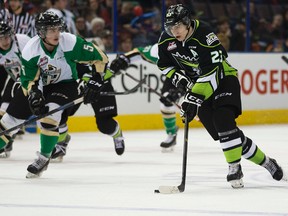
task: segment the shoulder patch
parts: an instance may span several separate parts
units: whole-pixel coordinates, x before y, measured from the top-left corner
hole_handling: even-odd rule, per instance
[[[170,51],[177,48],[177,46],[175,42],[176,41],[173,41],[168,43],[167,51]]]
[[[207,40],[206,38],[207,45],[211,45],[212,43],[218,40],[219,40],[217,36],[212,32],[207,35],[206,36]]]

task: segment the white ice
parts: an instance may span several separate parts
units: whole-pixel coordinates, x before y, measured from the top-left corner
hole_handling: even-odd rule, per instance
[[[36,157],[35,153],[39,148],[39,135],[33,134],[26,134],[22,140],[16,140],[10,159],[0,159],[0,216],[56,216],[60,215],[69,216],[169,216],[219,215],[272,216],[288,215],[288,182],[273,180],[268,171],[263,168],[243,159],[242,164],[245,188],[241,189],[232,189],[226,178],[228,169],[219,143],[212,140],[204,130],[191,128],[189,132],[189,144],[186,191],[179,194],[154,194],[154,190],[161,185],[176,186],[181,182],[183,138],[183,130],[178,130],[177,145],[173,153],[161,153],[159,145],[166,137],[164,130],[144,131],[124,131],[126,143],[126,152],[121,157],[115,154],[112,138],[99,133],[71,133],[72,137],[67,154],[62,163],[50,163],[48,170],[44,172],[41,178],[35,179],[25,179],[26,168]],[[246,126],[241,128],[247,136],[251,137],[266,154],[276,159],[284,169],[288,170],[288,125],[267,125],[263,126]]]

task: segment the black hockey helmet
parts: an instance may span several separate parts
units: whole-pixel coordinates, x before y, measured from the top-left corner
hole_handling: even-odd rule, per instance
[[[12,35],[13,31],[12,32],[12,27],[11,24],[10,26],[8,22],[2,19],[0,19],[0,37],[4,36],[5,35]]]
[[[53,12],[49,11],[47,11],[37,15],[35,19],[35,27],[38,35],[43,39],[47,36],[46,35],[47,29],[52,27],[56,27],[58,26],[61,32],[64,31],[65,27],[65,26],[64,22],[62,18],[59,18],[59,16]]]
[[[167,32],[170,36],[174,36],[173,35],[171,32],[171,28],[176,25],[180,23],[181,23],[185,25],[189,28],[191,25],[191,14],[188,8],[187,8],[181,4],[176,4],[178,5],[172,5],[168,8],[166,12],[164,25],[166,33]]]

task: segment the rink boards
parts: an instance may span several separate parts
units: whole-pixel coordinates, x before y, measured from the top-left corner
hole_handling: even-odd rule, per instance
[[[287,98],[288,86],[288,64],[281,59],[284,53],[270,54],[266,53],[256,54],[230,53],[228,59],[232,66],[238,69],[242,92],[242,97],[243,115],[238,119],[238,123],[244,125],[259,124],[282,123],[288,123],[288,102]],[[163,126],[159,105],[159,96],[142,86],[134,93],[127,95],[117,96],[118,110],[119,115],[117,118],[124,130],[161,129]],[[160,92],[164,78],[156,66],[143,61],[139,61],[128,68],[127,72],[139,80],[145,78],[146,84],[152,88]],[[96,127],[94,115],[92,108],[88,105],[82,105],[76,114],[69,119],[69,131],[94,131]],[[111,80],[116,91],[123,91],[134,87],[137,83],[126,75],[119,75]],[[195,121],[191,123],[191,127],[202,127],[199,122]],[[183,125],[178,114],[177,121],[180,127]],[[115,55],[108,55],[111,60],[115,58]]]

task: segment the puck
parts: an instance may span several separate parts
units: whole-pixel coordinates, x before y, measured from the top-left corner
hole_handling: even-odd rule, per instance
[[[158,190],[154,190],[154,193],[160,193],[160,191]]]

